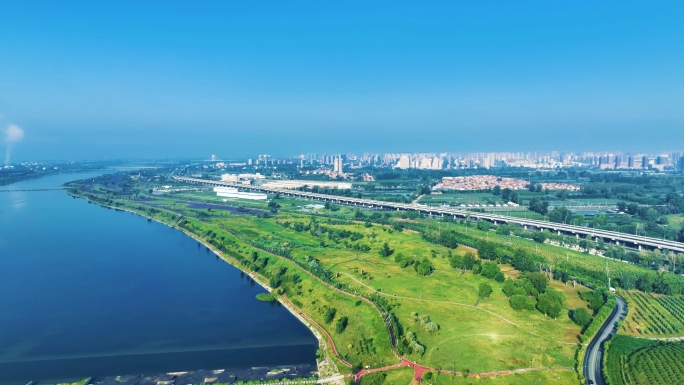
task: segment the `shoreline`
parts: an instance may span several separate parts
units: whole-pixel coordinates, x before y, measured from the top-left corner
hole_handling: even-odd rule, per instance
[[[65,188],[68,195],[85,200],[90,203],[98,206],[104,208],[112,209],[116,211],[128,212],[169,227],[180,232],[193,239],[204,246],[225,262],[246,274],[269,293],[274,290],[268,284],[261,281],[256,273],[243,270],[237,262],[217,249],[212,245],[206,243],[194,234],[182,228],[159,221],[153,218],[130,209],[115,207],[94,202],[82,196],[77,195],[73,195]],[[328,348],[327,343],[318,329],[312,325],[294,309],[281,298],[276,297],[277,301],[310,330],[318,342],[319,349],[325,352]],[[333,361],[326,357],[326,360],[316,360],[317,371],[320,378],[328,378],[342,375],[336,366]],[[321,365],[333,366],[327,369],[324,376]],[[330,363],[325,362],[330,360]]]

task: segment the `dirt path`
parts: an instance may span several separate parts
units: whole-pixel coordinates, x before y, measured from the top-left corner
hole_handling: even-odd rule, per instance
[[[497,314],[489,310],[479,307],[462,303],[447,301],[432,300],[426,299],[409,297],[385,293],[383,292],[378,292],[373,288],[360,281],[356,278],[345,272],[340,273],[344,274],[357,283],[377,294],[393,298],[397,298],[409,300],[427,302],[447,304],[467,307],[485,312],[526,332],[535,336],[553,341],[561,344],[572,345],[577,345],[577,343],[559,341],[540,335],[521,326],[512,321]]]
[[[285,294],[283,294],[282,298],[303,317],[307,320],[319,330],[327,339],[330,344],[331,349],[333,353],[340,362],[347,367],[353,366],[348,362],[341,358],[330,335],[319,325],[312,319],[307,315],[300,309],[293,304]]]

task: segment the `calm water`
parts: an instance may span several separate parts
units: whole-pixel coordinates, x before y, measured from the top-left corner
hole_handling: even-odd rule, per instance
[[[284,308],[255,300],[255,294],[265,291],[260,286],[249,283],[239,270],[218,259],[195,241],[177,231],[133,214],[105,209],[68,196],[64,191],[32,192],[0,192],[0,383],[25,383],[31,380],[51,381],[82,378],[92,376],[164,372],[172,371],[315,363],[316,340],[309,330]],[[69,180],[82,179],[85,175],[59,175],[0,187],[6,189],[54,188]]]

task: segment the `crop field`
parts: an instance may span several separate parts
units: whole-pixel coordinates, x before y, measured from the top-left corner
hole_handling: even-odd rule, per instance
[[[671,337],[684,335],[684,297],[678,296],[668,296],[648,294],[636,291],[621,291],[621,295],[628,301],[629,314],[622,324],[620,332],[628,335],[650,337]]]
[[[621,335],[616,335],[610,342],[606,364],[608,377],[611,385],[651,385],[680,384],[684,383],[684,345],[680,342],[660,342]]]

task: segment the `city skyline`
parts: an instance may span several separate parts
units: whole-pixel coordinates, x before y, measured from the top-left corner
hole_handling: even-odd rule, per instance
[[[123,3],[118,4],[29,2],[4,4],[0,38],[5,53],[0,63],[0,130],[12,124],[24,129],[24,139],[12,149],[16,160],[147,158],[223,153],[242,158],[259,151],[281,156],[313,149],[336,154],[351,149],[361,152],[436,152],[457,148],[466,151],[592,150],[613,149],[651,152],[683,142],[684,54],[680,49],[684,27],[678,18],[683,5],[673,2],[654,7],[631,4],[619,7],[591,2],[563,5],[544,2],[475,4],[432,2],[419,6],[401,2],[388,6],[358,2],[327,4],[312,2],[266,5],[205,2],[194,4]]]

